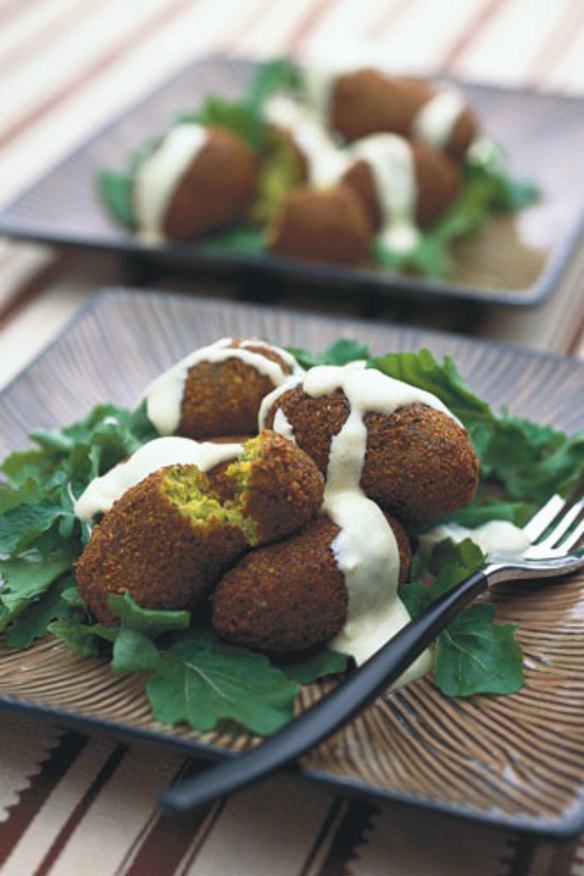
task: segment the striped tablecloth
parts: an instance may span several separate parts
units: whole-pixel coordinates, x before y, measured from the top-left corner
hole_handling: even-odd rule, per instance
[[[428,0],[105,0],[0,0],[0,203],[8,202],[106,122],[194,58],[218,51],[254,57],[307,53],[334,41],[361,42],[402,69],[448,73],[482,82],[533,86],[573,94],[584,92],[584,4],[577,0],[450,0],[447,4]],[[554,845],[409,810],[345,800],[328,791],[279,777],[191,815],[178,818],[162,816],[153,804],[154,794],[188,769],[181,756],[156,753],[149,749],[35,723],[20,716],[3,714],[0,719],[0,865],[2,874],[77,874],[107,876],[114,874],[225,874],[395,876],[577,876],[584,873],[584,842]],[[0,241],[0,385],[7,381],[46,344],[99,287],[123,279],[117,258],[53,250],[49,247],[5,240]],[[575,325],[564,351],[584,358],[584,326]]]

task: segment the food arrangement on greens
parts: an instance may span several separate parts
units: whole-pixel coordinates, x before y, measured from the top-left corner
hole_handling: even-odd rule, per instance
[[[152,383],[134,411],[103,404],[72,426],[30,434],[36,448],[11,454],[1,466],[7,485],[0,491],[1,627],[6,648],[25,649],[42,636],[53,635],[66,647],[111,661],[112,672],[141,672],[155,718],[167,723],[185,722],[201,732],[228,720],[259,734],[269,734],[290,719],[300,686],[324,676],[342,677],[423,607],[482,564],[485,531],[499,539],[512,535],[552,493],[567,489],[584,467],[584,433],[572,436],[491,408],[471,391],[449,358],[438,364],[428,351],[372,357],[363,344],[342,340],[318,356],[299,349],[284,350],[262,341],[225,339],[193,353]],[[494,606],[483,602],[464,611],[439,637],[432,654],[421,657],[410,678],[428,673],[445,696],[512,693],[522,686],[522,656],[513,625],[496,623]]]
[[[390,269],[433,277],[451,276],[457,268],[450,249],[453,240],[478,233],[496,213],[521,211],[539,196],[535,185],[512,178],[502,147],[481,130],[480,122],[457,89],[407,77],[391,76],[367,65],[343,70],[276,60],[259,65],[245,95],[234,101],[210,94],[201,106],[179,112],[166,133],[148,142],[129,158],[126,170],[102,169],[97,180],[101,199],[114,219],[149,245],[169,241],[194,242],[212,250],[258,256],[273,253],[311,261]]]

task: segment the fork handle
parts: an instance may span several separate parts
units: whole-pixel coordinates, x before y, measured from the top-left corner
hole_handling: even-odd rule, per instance
[[[484,567],[446,593],[408,624],[351,676],[309,709],[253,749],[209,768],[195,777],[160,794],[157,801],[166,810],[178,812],[185,811],[232,792],[263,777],[269,773],[293,760],[325,739],[350,719],[381,691],[391,685],[449,622],[458,613],[479,594],[487,589],[488,571]]]

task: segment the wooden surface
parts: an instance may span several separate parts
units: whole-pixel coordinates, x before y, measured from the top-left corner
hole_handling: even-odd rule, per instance
[[[446,74],[507,87],[526,87],[581,99],[584,95],[584,8],[579,0],[454,0],[445,5],[426,0],[214,0],[102,0],[0,0],[0,204],[7,204],[106,124],[187,64],[217,51],[258,58],[288,53],[301,57],[331,43],[364,44],[371,53],[391,60],[397,71]],[[584,847],[578,840],[560,845],[404,807],[350,800],[323,789],[279,778],[182,819],[163,818],[153,804],[155,791],[194,767],[175,754],[152,756],[151,749],[3,714],[0,726],[0,865],[3,874],[188,874],[318,874],[447,876],[580,876]],[[5,239],[0,242],[0,385],[7,383],[50,342],[101,286],[128,282],[176,288],[218,302],[246,296],[265,297],[265,291],[247,283],[233,284],[203,274],[193,279],[130,269],[118,256],[79,252]],[[326,304],[289,285],[280,288],[275,307],[301,307],[305,312],[374,317],[373,334],[390,319],[407,327],[448,328],[584,358],[583,255],[579,251],[558,294],[529,315],[508,310],[406,306],[392,303],[373,312],[339,294]],[[84,402],[73,379],[62,387],[60,409],[73,415]],[[520,404],[538,368],[507,388],[509,404]],[[10,405],[11,435],[35,415]],[[29,387],[43,412],[43,380],[38,376]],[[581,153],[582,131],[574,130],[573,156]],[[580,409],[577,395],[567,415],[576,424]],[[134,391],[135,379],[120,375],[127,392]],[[82,352],[75,351],[79,369],[88,368]],[[581,733],[577,714],[569,732]],[[558,406],[562,407],[562,385],[557,385]],[[131,324],[123,327],[131,344]],[[93,389],[110,390],[97,380]]]

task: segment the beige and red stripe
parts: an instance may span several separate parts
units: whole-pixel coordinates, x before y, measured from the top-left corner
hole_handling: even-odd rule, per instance
[[[361,42],[392,60],[397,69],[441,70],[473,79],[580,92],[584,91],[584,10],[579,0],[558,0],[554,5],[533,0],[454,0],[445,5],[426,0],[234,0],[151,0],[138,4],[125,0],[92,3],[87,0],[0,1],[0,64],[2,116],[0,122],[0,202],[11,199],[105,123],[195,57],[219,50],[256,56],[315,51],[332,41]],[[388,871],[416,876],[467,876],[469,859],[477,876],[580,876],[584,871],[584,847],[575,842],[559,848],[497,833],[487,828],[471,828],[419,813],[346,800],[289,779],[277,779],[194,814],[172,820],[160,814],[153,804],[155,792],[192,768],[178,756],[83,736],[4,714],[0,726],[0,865],[4,874],[155,874],[274,874],[282,874],[374,876]],[[117,260],[63,255],[46,247],[5,242],[0,245],[0,321],[3,382],[48,341],[98,287],[119,278]],[[573,351],[584,358],[584,335]]]
[[[388,873],[411,876],[468,876],[471,860],[473,876],[579,876],[583,850],[576,842],[561,846],[503,834],[493,829],[447,821],[435,815],[341,798],[324,789],[310,787],[292,778],[275,778],[221,802],[178,817],[167,817],[154,808],[154,794],[164,785],[193,774],[200,766],[190,764],[177,755],[155,753],[144,745],[127,746],[105,738],[91,737],[38,724],[23,716],[4,716],[0,729],[0,748],[3,753],[0,769],[0,869],[4,876],[56,876],[77,873],[119,876],[178,876],[237,873],[264,876],[375,876]]]

